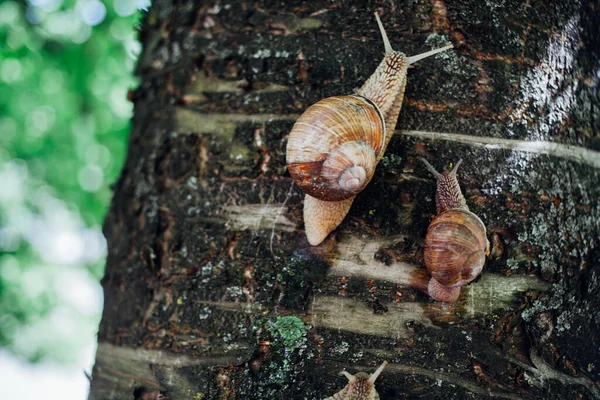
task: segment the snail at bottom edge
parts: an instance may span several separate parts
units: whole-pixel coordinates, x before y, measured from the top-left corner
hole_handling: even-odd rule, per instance
[[[426,167],[435,177],[437,181],[436,196],[436,215],[430,224],[425,238],[424,261],[432,276],[428,285],[428,294],[435,300],[445,302],[455,302],[460,295],[461,287],[469,283],[477,277],[481,272],[490,249],[490,245],[486,235],[486,228],[480,218],[470,211],[462,194],[457,178],[457,170],[463,159],[459,160],[450,172],[439,173],[425,159],[421,158]]]
[[[371,179],[378,163],[382,157],[394,131],[402,103],[406,84],[406,76],[409,66],[422,59],[454,47],[450,45],[421,54],[409,57],[398,51],[393,50],[377,13],[376,18],[385,45],[385,56],[377,68],[355,95],[337,96],[324,99],[309,107],[300,117],[292,128],[286,150],[286,164],[292,178],[306,194],[304,202],[304,216],[305,230],[309,243],[314,246],[318,245],[342,222],[349,210],[356,195],[364,189]]]
[[[358,372],[355,376],[345,371],[340,372],[340,375],[345,375],[349,382],[344,388],[330,397],[325,398],[324,400],[379,400],[379,395],[376,390],[374,385],[375,381],[381,373],[388,363],[384,361],[373,374],[370,375],[364,372]]]

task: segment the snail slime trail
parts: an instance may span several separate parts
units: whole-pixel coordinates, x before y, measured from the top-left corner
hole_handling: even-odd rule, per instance
[[[398,51],[393,50],[378,15],[375,15],[385,46],[385,56],[377,68],[355,95],[337,96],[324,99],[309,107],[300,117],[292,128],[286,150],[286,163],[292,178],[306,194],[303,213],[306,233],[309,243],[314,246],[320,244],[330,232],[337,228],[348,212],[356,195],[362,191],[372,178],[376,167],[383,155],[394,131],[405,91],[407,70],[410,65],[422,59],[453,47],[450,45],[415,56],[409,57]]]
[[[437,181],[436,196],[436,215],[429,226],[425,239],[424,260],[427,268],[430,272],[432,277],[428,285],[428,294],[437,301],[450,302],[456,301],[460,294],[461,287],[475,279],[481,272],[490,249],[485,226],[478,216],[470,212],[460,188],[457,177],[457,171],[463,159],[458,161],[450,172],[439,173],[425,159],[421,158],[428,170],[433,174]]]

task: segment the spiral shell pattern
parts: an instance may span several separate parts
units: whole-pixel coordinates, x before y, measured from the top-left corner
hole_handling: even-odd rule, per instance
[[[290,134],[286,152],[287,167],[294,181],[310,196],[326,201],[339,201],[354,197],[366,186],[373,176],[378,157],[384,149],[386,132],[384,119],[378,107],[371,101],[361,96],[350,95],[326,98],[309,107],[296,122]]]
[[[425,263],[433,278],[443,285],[450,287],[462,286],[470,282],[480,274],[485,262],[485,256],[489,254],[489,243],[486,236],[486,230],[482,221],[474,214],[469,211],[461,209],[452,209],[438,214],[433,220],[429,227],[425,240]]]

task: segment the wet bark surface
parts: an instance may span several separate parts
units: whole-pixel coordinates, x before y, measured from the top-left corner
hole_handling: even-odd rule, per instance
[[[104,227],[109,249],[104,285],[105,303],[90,399],[257,399],[322,399],[342,389],[347,383],[340,370],[373,372],[385,359],[389,363],[375,384],[381,398],[514,398],[533,399],[600,398],[600,132],[600,14],[596,2],[485,1],[376,3],[353,1],[222,1],[218,3],[156,0],[144,19],[140,36],[143,48],[137,71],[142,85],[130,94],[135,110],[129,153]],[[319,246],[311,247],[303,234],[302,194],[285,169],[285,147],[290,129],[303,110],[323,97],[352,93],[374,71],[384,52],[373,13],[379,12],[394,48],[412,55],[452,42],[455,49],[420,62],[409,71],[405,99],[395,134],[369,186],[358,197],[342,225]],[[440,171],[463,157],[458,176],[468,205],[486,224],[492,249],[481,277],[463,289],[458,303],[435,303],[423,291],[429,278],[423,264],[423,239],[435,211],[433,178],[417,158],[426,156]]]

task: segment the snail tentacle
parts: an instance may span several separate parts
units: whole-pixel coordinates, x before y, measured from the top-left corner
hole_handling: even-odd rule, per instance
[[[384,27],[378,14],[379,13],[375,13],[376,20],[382,36],[382,39],[384,43],[385,52],[388,53],[392,52],[393,50]]]
[[[386,361],[384,361],[373,374],[370,375],[369,380],[373,384],[387,365],[389,363]]]
[[[449,44],[449,45],[439,48],[435,49],[413,56],[407,57],[407,62],[408,60],[409,65],[411,65],[423,59],[439,53],[447,50],[453,48],[453,44]]]
[[[425,165],[428,170],[438,179],[442,178],[442,174],[441,174],[424,158],[420,158],[420,159]]]

